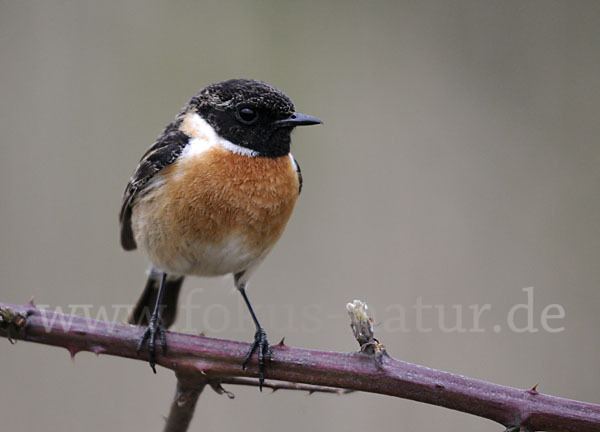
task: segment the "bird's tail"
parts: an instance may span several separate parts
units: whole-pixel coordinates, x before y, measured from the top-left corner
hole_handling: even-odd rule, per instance
[[[151,268],[144,290],[126,321],[130,324],[147,326],[155,306],[161,279],[162,273]],[[168,276],[165,282],[165,288],[162,303],[161,317],[165,328],[169,328],[172,325],[176,318],[178,297],[184,280],[183,276],[178,277]]]

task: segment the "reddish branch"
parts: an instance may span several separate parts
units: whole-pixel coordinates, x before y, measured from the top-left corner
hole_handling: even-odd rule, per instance
[[[529,430],[593,432],[600,432],[600,406],[541,394],[534,389],[526,390],[507,387],[403,362],[389,357],[377,342],[373,349],[352,353],[323,352],[289,347],[281,344],[273,347],[273,361],[268,365],[267,378],[276,380],[384,394],[441,406],[490,419],[503,424],[509,430]],[[38,309],[31,304],[20,306],[0,303],[0,336],[63,347],[73,355],[80,351],[86,351],[148,361],[146,353],[136,356],[136,344],[143,330],[138,327],[91,320],[82,317],[66,316]],[[200,389],[206,384],[230,380],[234,377],[257,377],[256,362],[252,362],[245,372],[240,366],[248,347],[246,343],[173,333],[167,333],[168,354],[158,356],[158,364],[175,372],[179,381],[178,390]],[[70,328],[62,330],[61,317],[64,322],[71,322]]]
[[[201,383],[196,385],[193,384],[189,385],[178,380],[174,399],[171,405],[170,411],[165,424],[164,432],[182,432],[187,431],[194,414],[196,404],[205,384]]]

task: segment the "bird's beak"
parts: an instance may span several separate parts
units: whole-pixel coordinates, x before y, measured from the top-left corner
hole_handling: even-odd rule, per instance
[[[321,120],[315,117],[296,112],[294,112],[289,118],[281,120],[275,122],[276,125],[293,127],[298,126],[313,125],[320,124],[324,124]]]

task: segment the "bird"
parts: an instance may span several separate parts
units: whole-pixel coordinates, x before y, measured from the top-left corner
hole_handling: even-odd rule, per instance
[[[206,86],[193,97],[164,129],[152,146],[144,153],[124,191],[119,216],[121,245],[127,251],[139,249],[151,263],[146,286],[128,318],[128,323],[147,326],[137,344],[138,356],[147,343],[150,366],[155,374],[157,337],[164,355],[167,351],[165,331],[175,322],[179,293],[185,276],[209,277],[232,274],[235,286],[242,296],[256,328],[254,338],[242,363],[244,370],[253,355],[257,352],[259,385],[261,389],[264,382],[266,362],[271,359],[271,351],[267,336],[254,311],[246,292],[249,279],[283,233],[302,188],[302,176],[300,166],[290,152],[291,133],[298,126],[323,124],[319,118],[297,112],[290,98],[273,86],[261,81],[249,79],[233,79]]]

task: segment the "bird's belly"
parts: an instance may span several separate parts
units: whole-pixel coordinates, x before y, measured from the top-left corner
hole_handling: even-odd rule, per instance
[[[191,241],[174,248],[168,244],[162,243],[162,238],[153,238],[149,235],[148,239],[154,246],[145,250],[155,268],[172,274],[206,276],[215,276],[239,272],[244,270],[261,257],[263,251],[257,249],[251,250],[245,243],[243,237],[235,234],[219,243],[213,243],[202,241]]]
[[[234,154],[226,150],[218,148],[180,160],[161,171],[154,182],[137,200],[132,210],[132,226],[138,247],[145,253],[156,268],[169,273],[185,275],[213,276],[244,271],[252,264],[262,259],[280,237],[291,214],[298,194],[299,182],[294,165],[290,157],[272,158],[252,157]]]

